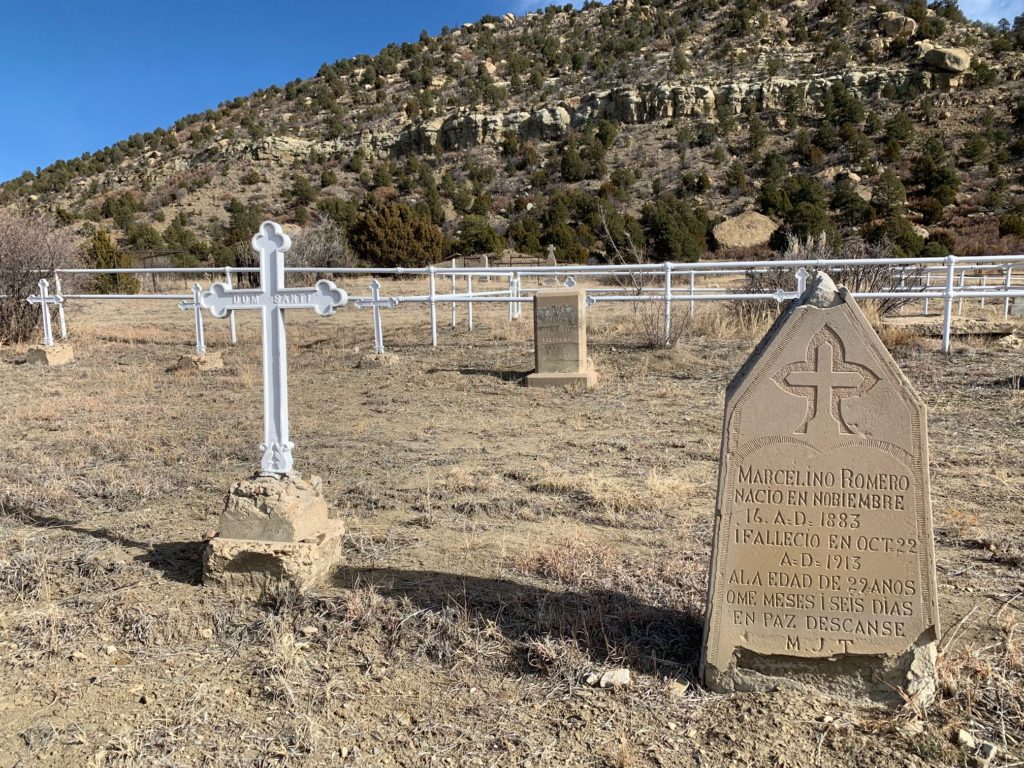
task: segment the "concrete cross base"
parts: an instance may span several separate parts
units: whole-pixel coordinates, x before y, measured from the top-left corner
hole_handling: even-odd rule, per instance
[[[169,370],[174,371],[193,370],[197,370],[201,371],[223,369],[224,365],[221,351],[215,352],[208,352],[202,355],[183,355],[178,360]]]
[[[204,554],[204,583],[218,587],[234,595],[255,598],[274,593],[284,588],[294,588],[302,593],[327,576],[340,557],[340,547],[345,528],[343,522],[331,520],[312,540],[296,542],[278,542],[217,537],[209,541]]]
[[[525,382],[527,387],[556,387],[567,388],[575,386],[579,386],[587,390],[593,389],[597,382],[597,374],[591,364],[586,371],[580,372],[532,373],[528,375]]]
[[[30,346],[27,351],[26,364],[39,364],[49,366],[61,366],[74,362],[74,354],[72,344],[57,343],[50,346]]]

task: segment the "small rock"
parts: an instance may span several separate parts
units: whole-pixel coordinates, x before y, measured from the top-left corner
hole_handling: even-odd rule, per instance
[[[689,683],[673,681],[667,685],[667,692],[671,697],[678,698],[685,696],[689,688]]]
[[[71,659],[78,661],[86,660],[88,657],[84,652],[80,651],[74,651],[71,655]]]
[[[213,636],[213,630],[210,628],[204,628],[200,630],[200,636],[204,639],[211,639]]]
[[[907,738],[912,738],[921,735],[924,730],[924,723],[921,721],[916,719],[903,724],[899,729],[900,733]]]
[[[301,634],[306,637],[310,637],[319,634],[319,629],[314,626],[305,626],[300,629]]]
[[[218,532],[213,529],[207,529],[203,535],[203,540],[208,540],[216,538]]]
[[[632,678],[630,670],[623,668],[617,668],[619,669],[609,670],[602,675],[599,682],[600,688],[614,688],[627,687],[632,684]]]
[[[974,750],[976,747],[976,741],[973,735],[967,730],[962,729],[958,731],[957,740],[958,745],[966,750]]]
[[[601,678],[599,674],[595,672],[591,672],[586,676],[584,681],[586,685],[593,686],[597,686]]]
[[[978,749],[978,753],[975,758],[975,763],[981,768],[987,768],[995,758],[998,750],[996,746],[989,742],[982,742]]]
[[[110,656],[116,654],[117,650],[116,646],[112,645],[107,645],[105,648],[106,655]]]

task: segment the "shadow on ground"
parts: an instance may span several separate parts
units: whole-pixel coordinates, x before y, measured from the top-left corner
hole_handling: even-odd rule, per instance
[[[520,674],[535,674],[545,671],[544,651],[538,652],[538,644],[559,640],[575,642],[594,664],[626,666],[639,672],[696,680],[702,630],[701,607],[689,605],[677,608],[652,605],[624,593],[609,590],[557,591],[509,580],[425,571],[379,568],[341,567],[331,575],[334,586],[348,589],[371,586],[384,596],[407,599],[420,610],[439,613],[455,608],[473,619],[492,624],[519,649],[513,663]]]
[[[160,572],[169,580],[190,585],[199,585],[202,580],[202,553],[206,542],[194,541],[150,543],[134,540],[116,533],[107,528],[90,528],[73,521],[50,515],[46,515],[24,507],[13,508],[5,505],[3,513],[24,523],[43,529],[58,529],[109,542],[127,549],[144,550],[141,554],[134,555],[133,559]]]

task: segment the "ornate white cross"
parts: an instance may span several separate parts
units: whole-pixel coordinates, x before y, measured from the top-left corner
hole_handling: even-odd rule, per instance
[[[226,283],[216,283],[200,295],[200,303],[216,317],[222,318],[233,310],[260,310],[262,318],[264,393],[264,437],[260,448],[262,452],[261,473],[267,475],[285,475],[293,470],[292,444],[289,438],[288,425],[287,355],[284,319],[284,309],[312,309],[322,316],[328,316],[347,302],[347,293],[328,280],[320,280],[311,288],[285,288],[284,257],[291,245],[290,239],[275,222],[263,222],[251,245],[260,255],[260,287],[256,289],[234,289]]]
[[[50,309],[51,305],[59,306],[63,304],[63,297],[59,295],[49,295],[49,282],[45,279],[41,279],[38,284],[39,290],[39,296],[28,296],[27,301],[31,304],[37,304],[41,306],[42,314],[43,346],[52,347],[54,343],[51,320]]]
[[[192,309],[194,313],[196,344],[195,348],[197,356],[201,356],[206,354],[205,340],[201,300],[202,288],[197,282],[192,288],[193,298],[191,302],[182,300],[179,304],[179,308],[184,311]]]
[[[371,299],[356,299],[355,303],[358,308],[373,308],[375,353],[381,355],[384,351],[381,311],[382,308],[396,308],[399,304],[398,299],[393,297],[381,298],[380,293],[381,284],[375,278],[370,282]]]

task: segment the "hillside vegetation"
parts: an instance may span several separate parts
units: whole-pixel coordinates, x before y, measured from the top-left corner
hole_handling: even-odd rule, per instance
[[[886,240],[898,255],[999,252],[1024,245],[1024,16],[997,28],[969,23],[952,0],[867,5],[849,0],[618,0],[608,5],[556,6],[522,17],[494,17],[321,67],[317,75],[223,102],[218,108],[14,179],[0,187],[0,205],[48,212],[85,241],[106,228],[126,253],[165,253],[175,264],[234,264],[249,258],[245,244],[261,217],[275,217],[296,233],[324,224],[335,264],[362,262],[384,266],[425,264],[459,253],[515,251],[536,254],[554,244],[561,262],[608,259],[693,260],[715,250],[779,248],[789,236],[841,236],[856,228],[870,241]],[[753,210],[769,218],[749,217],[712,231],[724,220]]]

